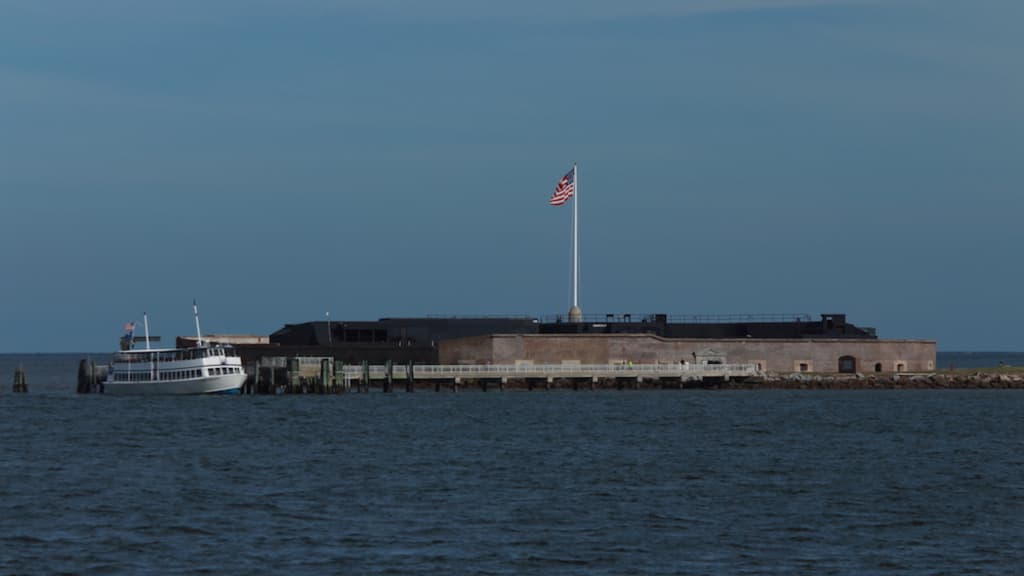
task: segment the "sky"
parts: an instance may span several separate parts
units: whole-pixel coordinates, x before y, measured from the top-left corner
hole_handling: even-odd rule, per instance
[[[876,327],[880,337],[934,339],[940,350],[1023,351],[1024,141],[1024,3],[1017,0],[536,0],[499,3],[474,0],[186,0],[162,3],[125,0],[0,0],[0,352],[100,352],[114,349],[124,323],[148,317],[152,333],[168,340],[193,333],[192,300],[199,303],[204,332],[268,334],[291,322],[429,315],[564,315],[571,304],[571,204],[552,208],[546,202],[562,174],[579,165],[580,306],[586,314],[846,313],[856,325]]]

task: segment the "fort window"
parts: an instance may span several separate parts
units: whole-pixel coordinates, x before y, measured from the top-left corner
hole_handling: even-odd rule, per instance
[[[896,365],[896,372],[901,372],[905,371],[905,364],[899,361]]]
[[[799,366],[799,371],[803,372],[807,372],[809,370],[809,366],[808,363],[800,363]]]
[[[874,367],[874,371],[877,372],[881,372],[882,370],[882,364],[880,363],[875,363]]]

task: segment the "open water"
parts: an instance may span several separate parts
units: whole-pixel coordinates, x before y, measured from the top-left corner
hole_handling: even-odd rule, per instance
[[[433,392],[270,397],[125,398],[73,395],[78,355],[0,357],[0,574],[888,574],[1020,574],[1024,559],[1024,390],[777,391]],[[9,380],[18,362],[28,370],[29,395],[12,395]]]

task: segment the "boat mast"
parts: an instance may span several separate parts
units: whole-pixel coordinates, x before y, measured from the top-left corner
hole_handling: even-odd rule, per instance
[[[197,347],[202,347],[203,343],[201,335],[199,318],[197,305],[194,299],[193,304],[195,322],[197,338]]]
[[[144,311],[144,325],[146,348],[147,352],[151,350],[150,343],[150,337],[148,325],[148,314]],[[152,353],[146,355],[148,358],[150,365],[150,378],[155,380],[155,364],[154,359]]]

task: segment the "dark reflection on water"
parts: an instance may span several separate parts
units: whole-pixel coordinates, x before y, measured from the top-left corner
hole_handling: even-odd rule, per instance
[[[7,388],[0,396],[0,573],[433,574],[830,574],[1014,574],[1023,566],[1024,448],[1024,393],[1017,391],[512,392],[356,394],[341,397],[123,398],[53,394],[12,395]]]

